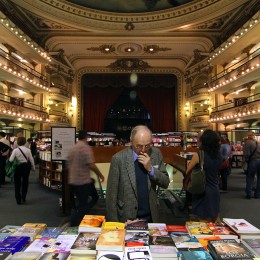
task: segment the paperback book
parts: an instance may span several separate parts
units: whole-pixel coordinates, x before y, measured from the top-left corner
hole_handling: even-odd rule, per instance
[[[20,227],[21,229],[21,226],[11,225],[8,225],[4,226],[4,227],[0,229],[0,240],[2,240],[6,237],[11,235],[16,232]]]
[[[259,234],[260,236],[260,229],[257,228],[250,223],[244,219],[239,219],[223,218],[223,222],[225,223],[232,229],[237,233],[240,234]]]
[[[150,232],[148,230],[148,224],[147,220],[143,219],[136,219],[130,220],[130,219],[126,221],[125,225],[125,229],[130,232],[132,231],[135,232],[139,231],[142,232],[148,232],[146,233]]]
[[[52,259],[61,260],[65,260],[69,258],[70,257],[70,253],[68,252],[46,252],[45,254],[44,252],[38,260],[48,260]]]
[[[151,253],[153,257],[163,257],[161,258],[168,257],[177,257],[177,250],[173,241],[171,237],[169,236],[150,236],[149,239],[149,244]]]
[[[135,232],[131,230],[132,231],[126,231],[125,238],[125,245],[126,247],[139,246],[149,246],[149,234],[146,232],[141,232],[139,231]]]
[[[202,245],[205,250],[208,250],[208,242],[211,240],[220,240],[222,239],[218,236],[212,236],[208,237],[198,238],[199,243]]]
[[[260,238],[254,238],[256,239],[252,238],[254,239],[243,239],[242,242],[248,249],[249,247],[250,252],[251,250],[252,252],[256,257],[260,257]]]
[[[223,239],[237,239],[238,237],[238,235],[230,228],[225,224],[221,222],[217,223],[210,222],[209,221],[208,226],[213,233],[214,236],[218,236]]]
[[[188,231],[190,236],[194,236],[198,238],[199,237],[204,237],[213,236],[213,232],[211,230],[208,226],[207,222],[189,221],[186,222],[186,227]]]
[[[101,232],[101,230],[102,226],[105,221],[105,216],[101,215],[85,215],[82,220],[78,228],[78,232]]]
[[[255,257],[254,256],[248,248],[237,240],[233,239],[223,239],[221,240],[217,240],[209,241],[208,244],[208,248],[214,259],[230,259],[228,260],[237,259],[252,259]]]
[[[103,227],[102,225],[102,229],[108,229],[110,230],[115,229],[113,230],[121,229],[125,229],[125,223],[119,222],[104,222]]]
[[[100,234],[96,244],[96,250],[123,251],[124,249],[125,230],[124,229],[120,229],[114,230],[103,229]]]
[[[73,244],[70,250],[71,253],[74,254],[88,254],[95,255],[96,253],[96,246],[97,240],[100,234],[101,233],[93,232],[82,232],[81,234],[80,232],[77,238]]]
[[[25,236],[30,237],[31,242],[32,241],[35,240],[37,235],[41,233],[42,229],[40,228],[24,227],[22,225],[22,227],[18,229],[15,233],[12,234],[15,236]]]
[[[37,235],[36,234],[36,238],[56,238],[63,232],[63,228],[61,227],[46,227],[45,229],[41,231],[42,232]]]
[[[8,259],[9,260],[20,260],[18,259],[25,260],[38,260],[41,255],[41,253],[39,252],[18,252],[14,253],[15,254],[9,256]]]
[[[213,260],[213,259],[209,252],[205,251],[183,251],[179,253],[179,259],[184,260],[194,260],[198,259],[209,260]]]
[[[145,246],[141,247],[126,247],[124,251],[124,260],[129,260],[140,259],[151,260],[152,258],[151,252],[149,246]]]
[[[151,236],[168,236],[169,234],[167,230],[166,224],[164,223],[148,223],[148,228],[150,237]]]
[[[29,243],[30,239],[29,237],[21,236],[9,236],[0,241],[0,252],[10,252],[13,254],[16,252],[20,251]]]
[[[111,259],[116,260],[123,260],[124,258],[124,253],[123,251],[119,252],[115,251],[98,251],[97,253],[97,257],[94,259],[101,260]]]
[[[51,249],[52,249],[54,242],[55,244],[56,239],[54,238],[38,238],[40,239],[35,239],[25,250],[25,252],[39,252],[44,253]]]

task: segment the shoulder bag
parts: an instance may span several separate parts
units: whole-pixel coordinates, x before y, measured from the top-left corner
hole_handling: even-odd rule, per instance
[[[13,181],[14,175],[16,168],[20,163],[18,159],[15,157],[13,161],[11,163],[8,158],[6,161],[5,167],[6,175],[6,176],[10,178],[11,180],[12,181]]]
[[[186,174],[183,180],[183,188],[188,192],[192,194],[203,194],[205,191],[206,180],[205,179],[205,172],[203,168],[204,160],[204,154],[203,152],[199,152],[199,161],[193,168],[190,172]]]
[[[253,152],[249,155],[248,160],[245,160],[242,166],[242,169],[245,171],[243,172],[247,172],[248,168],[248,165],[252,157],[255,153],[257,149],[258,142],[256,140],[256,146]]]
[[[30,163],[29,158],[27,158],[22,150],[18,147],[18,148],[23,155],[27,161],[27,165],[30,170],[31,168],[31,161]]]

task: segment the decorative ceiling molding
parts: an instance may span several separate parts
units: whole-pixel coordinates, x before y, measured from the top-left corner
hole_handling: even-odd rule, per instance
[[[115,51],[115,47],[113,45],[105,44],[103,45],[101,45],[97,47],[93,47],[87,48],[85,49],[92,51],[98,51],[102,53],[103,54],[110,54],[114,52]]]
[[[114,71],[122,72],[123,71],[134,71],[132,72],[146,71],[147,69],[151,67],[148,63],[143,61],[144,60],[133,58],[121,58],[123,59],[119,59],[112,63],[107,67],[111,68]]]
[[[160,47],[157,45],[148,45],[144,47],[144,52],[151,54],[153,54],[157,53],[161,51],[168,51],[172,49],[170,48],[165,48],[167,47],[162,48],[164,47]]]

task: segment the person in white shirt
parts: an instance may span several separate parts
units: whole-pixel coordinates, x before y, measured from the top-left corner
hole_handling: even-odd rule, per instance
[[[6,133],[4,132],[0,132],[0,140],[1,144],[0,153],[0,185],[5,184],[5,178],[6,174],[5,169],[6,160],[9,154],[10,148],[10,142],[4,137],[6,137]]]
[[[15,148],[12,153],[9,159],[11,163],[16,157],[20,163],[17,167],[14,174],[15,194],[16,201],[18,205],[19,205],[26,202],[26,198],[28,190],[29,182],[29,176],[31,168],[34,172],[35,170],[35,166],[33,158],[31,152],[31,150],[24,146],[26,142],[26,138],[24,137],[18,137],[17,140],[18,148]]]

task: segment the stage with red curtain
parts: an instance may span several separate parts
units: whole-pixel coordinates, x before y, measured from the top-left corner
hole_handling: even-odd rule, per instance
[[[82,81],[83,104],[84,106],[83,125],[86,130],[90,132],[96,132],[100,133],[104,132],[104,123],[107,112],[112,107],[114,102],[118,99],[125,88],[130,88],[136,91],[137,95],[150,115],[151,130],[158,133],[176,131],[175,126],[175,116],[177,88],[177,79],[175,75],[168,75],[156,74],[158,75],[142,74],[138,75],[138,81],[135,86],[131,86],[129,79],[129,74],[89,74],[83,76]]]

